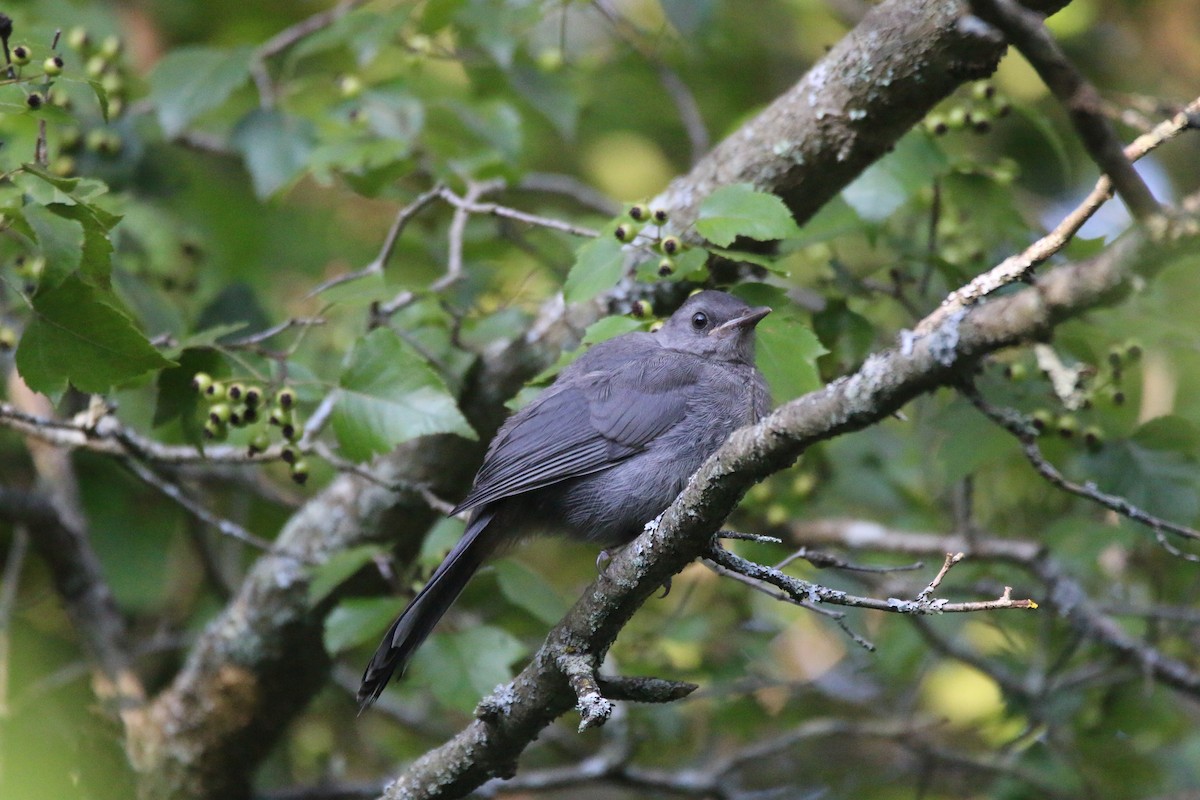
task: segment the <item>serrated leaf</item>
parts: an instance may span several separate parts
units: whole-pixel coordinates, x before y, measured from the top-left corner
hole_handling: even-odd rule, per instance
[[[342,601],[325,619],[323,638],[326,650],[329,654],[334,655],[359,645],[377,641],[402,609],[403,601],[393,598],[355,598]]]
[[[768,305],[774,310],[756,327],[756,362],[767,381],[774,401],[777,405],[819,388],[821,384],[816,364],[818,358],[828,352],[781,289],[764,284],[740,284],[733,293],[752,305]]]
[[[114,385],[174,364],[153,348],[124,312],[115,296],[83,281],[77,273],[73,273],[51,290],[39,293],[32,301],[33,313],[19,344],[16,356],[17,369],[28,385],[35,390],[53,396],[60,394],[69,383],[85,393],[104,393]]]
[[[256,109],[239,121],[232,134],[231,144],[242,154],[258,198],[266,198],[287,184],[305,168],[314,145],[315,135],[311,122],[273,110]]]
[[[497,562],[494,566],[500,590],[508,601],[530,613],[538,619],[549,624],[556,623],[568,610],[570,603],[561,596],[539,575],[513,559],[504,559]]]
[[[161,127],[169,139],[183,132],[194,119],[220,105],[249,78],[249,65],[254,48],[244,47],[228,49],[194,47],[175,50],[160,60],[149,78],[153,99]]]
[[[69,275],[79,268],[83,251],[84,235],[81,224],[53,213],[46,206],[30,205],[24,211],[24,218],[33,234],[45,260],[45,265],[39,283],[38,291],[45,291],[56,287]]]
[[[799,230],[790,212],[780,198],[773,194],[758,191],[747,182],[722,187],[713,192],[700,204],[699,215],[695,227],[707,240],[720,247],[727,247],[740,236],[762,241],[784,239],[798,234]]]
[[[332,416],[332,424],[342,450],[351,459],[362,461],[412,438],[439,433],[454,433],[470,439],[477,438],[441,379],[414,348],[389,329],[380,327],[355,344],[342,374]]]
[[[101,288],[109,288],[111,274],[111,256],[113,252],[113,246],[108,233],[120,221],[120,217],[89,204],[79,203],[67,205],[57,203],[46,207],[48,211],[63,218],[77,222],[82,228],[82,246],[80,252],[79,268],[86,279]]]
[[[308,600],[310,607],[314,607],[320,603],[346,580],[386,550],[380,545],[362,545],[336,553],[326,562],[315,567],[310,572],[310,580],[308,588]],[[392,600],[393,615],[395,612],[396,602]]]
[[[616,285],[622,275],[624,263],[623,245],[606,229],[600,236],[582,245],[577,252],[576,260],[567,277],[564,287],[564,297],[567,303],[583,302]]]

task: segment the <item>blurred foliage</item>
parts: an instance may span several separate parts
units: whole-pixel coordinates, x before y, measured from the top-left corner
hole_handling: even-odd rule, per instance
[[[1033,240],[1089,189],[1095,171],[1030,67],[1010,53],[993,80],[964,88],[800,229],[778,200],[738,184],[706,199],[696,227],[710,247],[683,246],[643,203],[688,167],[692,144],[659,75],[666,66],[689,87],[715,142],[787,88],[845,32],[844,3],[710,0],[622,0],[610,19],[578,0],[371,0],[277,50],[270,37],[331,3],[36,0],[5,7],[32,59],[0,82],[0,340],[6,365],[70,416],[95,392],[115,403],[121,422],[161,442],[287,447],[292,460],[204,479],[205,504],[267,540],[334,471],[427,433],[476,434],[456,403],[479,349],[522,333],[540,302],[559,290],[575,302],[612,288],[640,249],[639,280],[705,283],[714,255],[755,269],[734,291],[777,310],[760,328],[760,363],[781,403],[852,370],[965,281]],[[993,598],[1006,583],[1045,610],[928,620],[929,635],[899,617],[856,611],[844,623],[878,647],[868,654],[826,618],[780,603],[694,564],[627,626],[611,655],[611,669],[696,681],[705,688],[683,704],[629,708],[623,722],[640,766],[688,769],[819,720],[935,720],[920,741],[964,756],[959,762],[904,737],[816,736],[741,766],[742,784],[807,797],[1042,797],[1047,787],[1065,796],[1152,797],[1195,787],[1200,739],[1195,702],[1119,663],[1110,650],[1076,636],[1033,577],[1008,564],[965,561],[941,588],[953,599]],[[1014,441],[949,391],[913,402],[903,418],[812,448],[796,467],[754,488],[733,523],[766,534],[793,521],[859,517],[904,530],[944,533],[966,527],[982,535],[1038,541],[1125,630],[1198,667],[1195,568],[1159,549],[1147,532],[1054,491],[1030,470]],[[1076,408],[1057,397],[1031,349],[1003,353],[983,367],[982,392],[1041,421],[1045,454],[1065,472],[1186,525],[1200,518],[1200,355],[1195,262],[1172,265],[1123,305],[1065,325],[1051,347],[1082,379]],[[309,706],[259,773],[262,788],[380,778],[467,719],[479,696],[511,675],[594,571],[591,550],[548,540],[485,568],[388,698],[409,708],[405,725],[378,711],[355,721],[351,694],[333,685]],[[81,651],[42,563],[28,560],[9,622],[6,685],[0,686],[0,796],[18,798],[132,796],[118,728],[96,709]],[[138,663],[151,688],[163,686],[256,554],[205,529],[164,497],[95,454],[76,459],[93,544],[143,652]],[[1068,52],[1115,106],[1153,122],[1196,90],[1200,9],[1193,4],[1077,0],[1050,22]],[[602,232],[595,240],[478,213],[460,219],[439,200],[412,217],[386,263],[373,269],[398,210],[436,185],[462,196],[497,178],[511,187],[540,174],[566,175],[624,205],[616,218],[580,192],[497,190],[482,199]],[[325,644],[341,663],[358,668],[402,601],[371,595],[339,600],[327,619]],[[871,596],[914,596],[934,570],[880,574],[823,570],[797,560],[793,574]],[[1193,135],[1147,158],[1144,171],[1160,199],[1196,190],[1200,146]],[[522,762],[523,768],[578,762],[616,732],[575,737],[570,719]],[[388,555],[362,547],[317,568],[311,602],[321,608],[342,582]],[[453,520],[435,526],[417,563],[394,577],[401,589],[421,582],[462,530]],[[0,436],[0,484],[28,488],[36,479],[21,438]],[[334,462],[289,449],[326,398]],[[586,331],[585,345],[645,325],[666,307],[603,320]],[[1092,254],[1127,223],[1102,215],[1067,254]],[[646,797],[645,791],[583,786],[561,797]],[[735,550],[768,563],[784,557],[781,548],[739,542]],[[905,559],[863,550],[849,560],[894,567]],[[975,664],[953,658],[940,640],[972,653]],[[11,553],[14,532],[2,527],[0,554]],[[454,258],[462,272],[436,287]]]

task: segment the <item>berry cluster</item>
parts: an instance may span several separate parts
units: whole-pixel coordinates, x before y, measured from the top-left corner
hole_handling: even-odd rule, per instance
[[[297,398],[294,390],[287,386],[278,389],[271,398],[258,386],[246,383],[218,381],[208,374],[201,372],[193,375],[192,386],[207,402],[207,414],[203,428],[206,439],[219,441],[227,437],[230,428],[243,428],[257,424],[257,428],[248,445],[248,454],[252,456],[266,452],[271,445],[270,427],[279,427],[283,442],[279,457],[289,465],[292,479],[297,483],[304,484],[309,476],[309,464],[301,456],[295,446],[301,436],[302,426],[296,407]]]
[[[936,136],[941,136],[956,130],[970,130],[981,135],[989,132],[995,119],[1007,116],[1012,110],[1011,101],[996,89],[990,81],[980,81],[971,85],[968,98],[955,100],[943,108],[928,115],[924,122],[925,130]]]
[[[1102,427],[1090,418],[1097,402],[1113,406],[1122,406],[1128,401],[1122,383],[1125,368],[1140,361],[1142,347],[1134,341],[1111,347],[1104,364],[1077,370],[1077,376],[1071,403],[1060,412],[1041,406],[1030,413],[1029,422],[1040,436],[1055,435],[1064,440],[1080,441],[1092,452],[1098,451],[1105,443],[1105,433]],[[1023,361],[1014,361],[1004,366],[1003,374],[1006,379],[1018,383],[1030,379],[1030,369]]]
[[[615,228],[614,235],[622,243],[637,244],[649,247],[657,247],[663,256],[658,265],[658,274],[663,277],[671,275],[675,269],[673,257],[683,252],[686,248],[682,241],[674,235],[662,236],[662,227],[670,219],[665,209],[650,209],[645,203],[637,203],[630,207],[627,213],[632,222],[622,222]]]

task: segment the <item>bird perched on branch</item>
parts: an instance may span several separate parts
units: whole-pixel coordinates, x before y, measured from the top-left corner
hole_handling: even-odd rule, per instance
[[[718,291],[702,291],[690,297],[657,332],[632,332],[595,345],[564,370],[538,398],[508,419],[491,442],[470,494],[452,512],[472,511],[463,537],[389,629],[365,670],[357,698],[363,710],[376,700],[393,674],[401,671],[483,562],[503,546],[535,533],[560,533],[609,547],[626,544],[673,501],[699,466],[738,428],[756,421],[769,409],[769,394],[763,377],[754,365],[755,325],[771,311]]]

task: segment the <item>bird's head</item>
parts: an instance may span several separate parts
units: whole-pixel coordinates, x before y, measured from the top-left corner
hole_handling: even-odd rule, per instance
[[[663,346],[720,360],[754,364],[754,327],[772,310],[767,307],[752,307],[743,301],[725,292],[707,290],[692,295],[666,322],[657,334]]]

